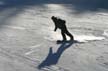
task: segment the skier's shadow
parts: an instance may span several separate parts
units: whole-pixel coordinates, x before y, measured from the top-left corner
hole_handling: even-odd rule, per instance
[[[52,47],[50,47],[48,55],[44,61],[38,66],[38,69],[44,68],[44,67],[57,64],[59,60],[59,59],[63,52],[73,44],[75,43],[79,43],[76,41],[65,41],[67,42],[62,42],[56,53],[53,53]]]

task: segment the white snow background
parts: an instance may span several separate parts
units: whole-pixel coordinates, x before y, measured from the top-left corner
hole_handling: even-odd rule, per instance
[[[8,0],[9,1],[4,0],[0,0],[0,71],[108,71],[108,12],[106,7],[99,7],[94,9],[94,7],[90,8],[84,5],[84,9],[82,9],[76,8],[74,4],[62,3],[57,4],[57,3],[36,3],[36,4],[30,1],[26,1]],[[52,17],[53,15],[61,18],[65,20],[69,31],[74,35],[75,40],[80,41],[77,43],[65,43],[57,44],[56,41],[62,39],[60,34],[60,30],[58,28],[57,32],[54,32],[54,24],[51,19],[51,15]],[[40,2],[43,2],[43,0],[40,0]],[[61,1],[58,2],[62,2],[62,0]],[[56,2],[58,1],[53,1]]]

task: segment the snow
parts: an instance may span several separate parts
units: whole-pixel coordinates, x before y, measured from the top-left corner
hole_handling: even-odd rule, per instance
[[[28,5],[8,7],[0,11],[0,62],[0,71],[108,71],[108,47],[108,30],[108,14],[105,10],[101,9],[98,11],[88,11],[79,13],[74,7],[72,4],[38,4],[36,5]],[[54,33],[54,25],[51,19],[50,19],[52,15],[57,16],[66,20],[66,24],[68,28],[68,29],[73,35],[75,39],[76,40],[80,42],[66,42],[59,44],[56,43],[56,41],[62,39],[61,36],[59,28],[56,33],[55,31]]]
[[[107,37],[108,37],[108,30],[105,30],[103,34],[104,35]]]

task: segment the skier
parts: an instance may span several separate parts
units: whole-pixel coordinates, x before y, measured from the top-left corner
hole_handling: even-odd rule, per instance
[[[74,38],[72,34],[68,31],[66,25],[65,26],[66,21],[61,19],[54,16],[51,17],[51,18],[53,21],[55,25],[55,27],[54,31],[56,31],[58,27],[61,31],[61,34],[63,38],[63,41],[66,41],[67,40],[66,37],[67,34],[70,38],[70,40],[74,40]]]

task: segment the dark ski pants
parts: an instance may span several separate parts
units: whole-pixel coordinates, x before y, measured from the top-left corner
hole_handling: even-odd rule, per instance
[[[73,35],[67,30],[61,30],[61,34],[63,38],[63,40],[67,40],[66,37],[66,35],[70,37],[70,40],[74,40]]]

